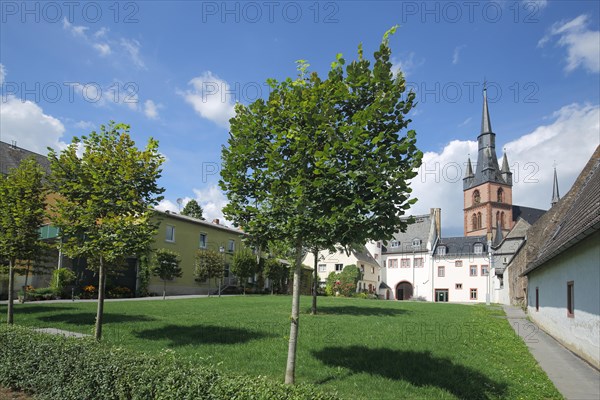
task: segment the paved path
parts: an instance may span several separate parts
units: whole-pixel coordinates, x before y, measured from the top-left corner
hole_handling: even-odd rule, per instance
[[[509,322],[515,331],[524,341],[531,353],[562,395],[569,400],[582,400],[591,399],[596,400],[600,399],[600,372],[575,355],[550,336],[543,331],[536,325],[527,319],[526,315],[519,307],[503,306]]]
[[[37,331],[37,332],[50,334],[61,335],[67,337],[81,338],[86,337],[90,337],[91,335],[75,332],[68,331],[55,328],[38,328],[33,330]]]

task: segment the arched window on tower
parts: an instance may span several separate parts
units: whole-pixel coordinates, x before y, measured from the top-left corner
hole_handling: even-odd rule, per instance
[[[500,211],[497,211],[496,214],[496,226],[501,224],[500,217]]]
[[[477,224],[477,215],[474,213],[472,216],[472,230],[474,230],[478,229]]]
[[[480,192],[477,190],[476,189],[473,193],[473,203],[476,204],[480,203]]]
[[[478,212],[477,215],[477,223],[478,229],[481,229],[482,227],[482,217],[481,212]]]
[[[501,212],[500,221],[501,221],[500,224],[503,229],[505,226],[505,217],[504,212]]]
[[[502,203],[504,202],[504,196],[503,189],[501,188],[499,188],[497,192],[497,202]]]

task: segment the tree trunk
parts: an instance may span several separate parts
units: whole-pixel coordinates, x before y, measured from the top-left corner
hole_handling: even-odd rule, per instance
[[[103,257],[100,257],[99,268],[99,274],[98,297],[98,301],[96,321],[95,328],[95,339],[100,342],[102,335],[103,313],[104,300],[105,294],[106,274]]]
[[[23,303],[25,303],[27,299],[27,290],[28,282],[30,267],[31,267],[29,263],[28,263],[25,276],[25,281],[23,289]]]
[[[166,298],[166,280],[163,280],[163,300],[167,299]]]
[[[13,317],[14,295],[14,269],[15,259],[11,258],[9,261],[9,273],[8,296],[8,300],[7,323],[12,326],[13,323]]]
[[[302,260],[302,243],[301,241],[296,245],[295,266],[293,282],[292,305],[291,319],[288,354],[285,377],[285,384],[295,384],[295,368],[296,360],[297,342],[299,326],[299,313],[300,291],[301,272]]]
[[[317,314],[317,299],[318,281],[319,281],[318,277],[318,273],[317,269],[318,265],[318,256],[319,252],[318,248],[314,247],[316,248],[313,250],[314,260],[314,274],[312,303],[312,307],[311,312],[312,316]]]
[[[209,273],[207,283],[208,286],[207,297],[210,297],[210,282],[211,278]]]

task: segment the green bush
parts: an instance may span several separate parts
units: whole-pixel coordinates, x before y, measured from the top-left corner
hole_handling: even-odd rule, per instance
[[[51,300],[58,298],[58,293],[52,288],[42,288],[34,289],[29,286],[27,290],[27,301]],[[19,296],[23,296],[23,290],[19,290]]]
[[[55,292],[59,294],[63,294],[64,289],[69,285],[73,284],[76,280],[76,276],[74,272],[66,268],[61,268],[53,270],[52,277],[50,286]]]
[[[76,339],[34,332],[28,328],[1,325],[0,333],[0,385],[35,394],[37,399],[89,399],[265,399],[336,399],[334,395],[324,393],[312,386],[304,384],[289,386],[260,377],[225,375],[213,368],[175,359],[175,354],[168,349],[159,355],[149,355],[119,348],[96,342],[92,338]]]

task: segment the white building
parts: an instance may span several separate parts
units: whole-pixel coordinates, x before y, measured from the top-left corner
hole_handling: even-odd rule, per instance
[[[375,293],[381,281],[381,268],[377,262],[366,248],[353,250],[347,252],[341,248],[333,252],[325,250],[319,252],[317,269],[320,287],[324,287],[328,276],[332,272],[340,273],[346,265],[354,265],[358,267],[361,272],[361,278],[357,284],[357,291],[366,291],[370,293]],[[314,263],[314,254],[310,252],[306,254],[303,264],[313,267]]]

